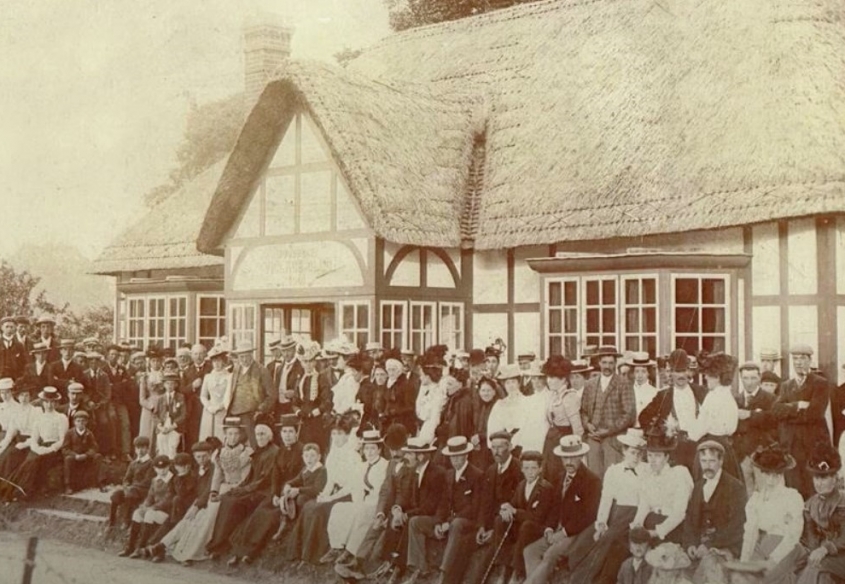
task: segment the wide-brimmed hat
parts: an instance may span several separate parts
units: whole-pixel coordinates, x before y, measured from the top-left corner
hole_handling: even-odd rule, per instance
[[[817,443],[808,460],[807,465],[807,469],[811,474],[823,476],[835,474],[842,468],[842,464],[841,457],[837,449],[827,442],[822,441]]]
[[[208,353],[206,357],[210,360],[218,357],[222,357],[224,358],[228,356],[228,350],[226,346],[220,345],[214,345]]]
[[[646,450],[652,452],[669,452],[675,450],[678,444],[678,440],[676,435],[667,433],[665,427],[668,423],[668,419],[662,423],[655,422],[646,433]]]
[[[371,430],[366,430],[363,432],[360,440],[361,444],[382,444],[384,440],[378,430],[373,429]]]
[[[588,359],[579,359],[572,361],[572,368],[571,373],[583,375],[587,373],[591,372],[595,370]]]
[[[751,459],[752,463],[763,472],[780,474],[792,469],[796,466],[795,458],[788,454],[779,444],[773,443],[766,447],[760,447],[752,454]]]
[[[617,436],[617,440],[623,445],[634,448],[643,449],[646,447],[646,441],[644,433],[641,428],[628,428],[624,434]]]
[[[570,457],[579,457],[584,455],[589,452],[590,446],[582,441],[581,437],[573,434],[571,435],[562,436],[559,441],[559,445],[553,449],[554,455],[565,458]]]
[[[257,349],[252,342],[247,340],[239,344],[237,348],[229,350],[231,353],[237,355],[253,352]]]
[[[448,457],[467,454],[472,451],[474,447],[465,436],[455,436],[448,439],[447,442],[446,447],[441,450],[442,454]]]
[[[436,451],[436,447],[420,437],[409,437],[406,444],[402,449],[403,452],[412,453],[432,453]]]
[[[629,358],[625,362],[632,367],[652,367],[656,366],[656,362],[650,359],[649,353],[645,352],[632,352]]]
[[[685,569],[691,565],[691,560],[687,554],[679,544],[671,542],[662,543],[646,553],[645,558],[646,562],[655,569],[666,570],[681,570]]]
[[[57,401],[61,399],[61,396],[57,388],[50,386],[45,386],[42,390],[38,395],[39,398],[46,401]]]
[[[518,365],[514,364],[508,364],[500,367],[497,374],[497,379],[503,381],[508,379],[512,379],[521,377],[523,372],[520,370]]]
[[[706,356],[702,356],[700,365],[701,373],[705,375],[714,377],[733,376],[736,371],[738,363],[736,358],[722,352],[717,352]]]
[[[571,361],[562,355],[551,355],[545,362],[542,367],[542,373],[547,377],[553,377],[562,379],[568,377],[572,372],[573,366]]]
[[[50,352],[50,348],[45,343],[39,342],[33,345],[30,351],[31,354]]]
[[[600,358],[606,356],[612,356],[618,358],[624,356],[618,350],[616,346],[608,345],[598,346],[596,352],[591,356],[595,358]]]
[[[382,346],[381,342],[377,341],[370,341],[366,343],[364,348],[365,352],[372,351],[379,351],[384,350],[383,346]]]
[[[321,348],[318,342],[313,341],[305,347],[303,352],[300,358],[303,361],[313,361],[318,359],[321,354]]]
[[[760,360],[768,360],[775,361],[782,360],[782,356],[778,350],[770,348],[763,348],[760,352]]]

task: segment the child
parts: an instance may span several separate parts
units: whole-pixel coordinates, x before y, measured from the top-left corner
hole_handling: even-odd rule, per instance
[[[314,443],[309,443],[303,446],[303,460],[305,467],[297,476],[283,487],[282,494],[277,501],[282,514],[281,524],[277,532],[273,537],[273,541],[279,541],[287,525],[287,521],[295,519],[305,503],[316,498],[319,493],[325,488],[327,481],[327,472],[320,461],[321,454],[319,446]]]
[[[141,557],[151,557],[155,563],[163,560],[163,553],[153,554],[154,549],[164,536],[180,522],[196,499],[197,487],[197,478],[193,471],[193,457],[187,453],[178,453],[173,460],[173,468],[175,472],[172,482],[173,486],[173,497],[170,509],[166,520],[156,528],[154,532],[147,540],[147,547],[141,550]]]
[[[96,440],[92,432],[87,427],[89,420],[89,414],[84,410],[77,410],[73,415],[73,421],[74,427],[67,432],[62,450],[64,462],[63,466],[64,472],[65,493],[70,494],[75,491],[99,484],[99,477],[101,458]]]
[[[163,377],[164,393],[156,403],[154,414],[156,422],[156,452],[169,458],[174,458],[181,440],[182,432],[181,428],[186,418],[186,408],[183,394],[177,391],[180,379],[178,373],[166,372]]]
[[[645,557],[650,548],[651,539],[647,530],[641,527],[635,527],[629,531],[629,550],[632,556],[625,560],[620,568],[617,579],[617,584],[645,584],[649,581],[652,571],[652,566],[645,561]]]
[[[152,480],[146,499],[135,511],[132,516],[129,538],[125,547],[118,555],[122,557],[128,556],[132,558],[142,557],[142,550],[155,529],[166,521],[170,512],[174,494],[173,475],[170,469],[171,463],[170,459],[164,455],[157,455],[153,462],[156,477]]]
[[[761,376],[760,388],[768,393],[774,395],[780,385],[781,381],[778,375],[770,371],[764,371]]]
[[[70,381],[67,386],[68,403],[58,406],[57,410],[67,416],[70,423],[72,426],[74,414],[78,411],[86,410],[90,414],[93,404],[92,402],[85,403],[84,385],[74,381]],[[89,417],[89,430],[91,421]]]
[[[154,473],[151,458],[149,454],[150,446],[150,439],[145,436],[138,436],[134,440],[136,458],[130,463],[124,476],[122,485],[116,488],[111,495],[111,501],[109,523],[109,528],[114,528],[120,506],[124,507],[122,527],[126,529],[129,525],[129,520],[135,509],[146,496]]]

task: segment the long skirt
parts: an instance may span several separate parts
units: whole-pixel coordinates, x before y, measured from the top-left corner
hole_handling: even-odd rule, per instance
[[[232,538],[233,553],[236,557],[249,556],[253,558],[259,555],[278,528],[281,522],[281,511],[278,505],[273,505],[272,497],[268,497],[259,505],[248,519],[241,526]]]
[[[266,497],[266,494],[256,492],[236,496],[226,495],[220,497],[220,506],[211,541],[207,546],[208,552],[220,554],[225,553],[231,547],[230,536],[238,527],[249,518],[252,513]]]
[[[352,502],[344,502],[336,504],[332,510],[328,524],[329,543],[334,549],[344,548],[352,554],[356,555],[372,524],[376,514],[377,494],[367,500],[356,503]]]
[[[547,432],[543,448],[543,452],[544,478],[553,484],[555,484],[563,473],[563,465],[561,460],[558,456],[554,455],[554,450],[559,444],[560,438],[564,436],[571,435],[573,431],[571,426],[551,426]]]
[[[152,450],[154,450],[154,441],[153,443],[156,425],[155,417],[152,410],[142,406],[140,415],[138,435],[145,437],[151,440]],[[148,405],[153,408],[159,396],[151,396]]]
[[[628,538],[629,526],[636,514],[636,507],[630,506],[618,506],[614,503],[607,523],[609,528],[597,542],[594,538],[595,530],[594,526],[590,526],[578,535],[568,550],[569,564],[572,582],[615,582],[619,568],[629,554],[628,549]]]
[[[226,416],[226,411],[223,410],[215,414],[212,414],[203,408],[199,431],[199,441],[203,441],[207,438],[213,436],[223,441],[225,437],[223,426],[223,421]]]
[[[171,556],[176,560],[181,562],[188,561],[200,561],[210,558],[206,548],[211,539],[221,503],[209,501],[204,509],[200,509],[192,519],[180,521],[173,530],[164,536],[161,541],[170,552]],[[235,487],[226,483],[221,483],[220,490],[221,495]]]
[[[0,456],[0,477],[8,479],[17,468],[23,463],[30,451],[28,447],[20,449],[16,447],[18,443],[24,443],[26,440],[16,440],[9,444],[7,448]]]
[[[63,461],[61,452],[53,452],[48,454],[40,455],[27,450],[28,453],[24,461],[11,475],[8,480],[18,486],[25,494],[18,491],[19,494],[25,498],[31,498],[39,486],[44,484],[46,476],[46,472],[53,467],[62,467]]]
[[[311,500],[304,505],[294,527],[289,544],[288,555],[289,560],[303,560],[317,565],[320,559],[330,548],[328,537],[328,524],[331,511],[335,504],[342,501],[350,501],[350,496],[337,501],[319,503],[315,500]]]

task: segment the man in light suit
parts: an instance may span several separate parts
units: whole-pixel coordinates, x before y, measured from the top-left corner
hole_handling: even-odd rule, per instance
[[[621,460],[621,450],[614,438],[636,423],[636,406],[635,397],[631,383],[616,372],[616,362],[621,355],[613,346],[604,346],[599,348],[595,356],[599,361],[600,375],[586,383],[581,402],[581,417],[590,449],[585,464],[598,476],[603,476],[606,469]]]
[[[297,342],[291,335],[286,335],[281,339],[269,344],[275,358],[267,367],[268,371],[272,377],[272,382],[276,398],[274,407],[277,417],[294,413],[294,400],[300,379],[304,374],[303,366],[296,357]]]
[[[232,397],[227,415],[240,417],[244,430],[250,441],[251,447],[256,448],[254,432],[255,420],[257,415],[271,412],[276,399],[273,389],[271,377],[266,368],[260,365],[254,358],[255,348],[251,342],[246,341],[239,347],[230,352],[238,358],[238,363],[234,368],[232,380]]]

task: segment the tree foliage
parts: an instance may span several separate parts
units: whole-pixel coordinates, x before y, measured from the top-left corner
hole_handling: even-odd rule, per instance
[[[26,270],[18,271],[5,261],[1,261],[0,266],[0,316],[23,316],[32,317],[43,313],[47,313],[58,316],[67,310],[67,304],[61,307],[54,304],[47,299],[46,291],[37,289],[41,279],[31,274]]]
[[[176,152],[176,167],[171,171],[168,181],[156,187],[146,194],[145,201],[148,206],[154,206],[175,192],[184,185],[229,154],[233,148],[246,117],[248,105],[244,94],[237,94],[226,98],[200,105],[192,104],[187,117],[184,136]]]
[[[394,31],[399,31],[420,26],[458,19],[523,3],[532,2],[538,0],[385,0],[389,13],[390,24]]]
[[[74,339],[78,341],[90,337],[95,337],[106,343],[113,339],[114,330],[113,326],[114,316],[114,311],[112,307],[104,305],[85,308],[78,312],[68,309],[62,316],[57,328],[57,333],[60,338]]]

